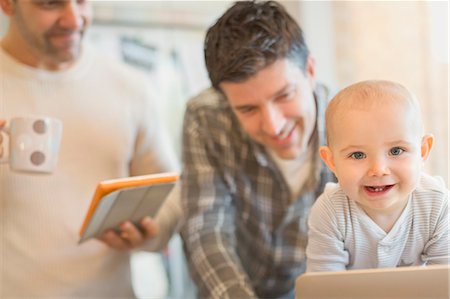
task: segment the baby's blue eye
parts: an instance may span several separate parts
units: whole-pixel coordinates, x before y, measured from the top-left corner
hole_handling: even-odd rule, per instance
[[[405,151],[401,148],[399,147],[395,147],[391,149],[390,150],[390,154],[394,156],[397,156],[403,153]]]
[[[356,159],[363,159],[367,156],[362,152],[355,152],[351,154],[350,157]]]

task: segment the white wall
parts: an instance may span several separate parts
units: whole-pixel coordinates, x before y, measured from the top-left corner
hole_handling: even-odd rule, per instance
[[[333,91],[338,88],[338,83],[336,71],[336,54],[334,50],[335,46],[335,35],[333,29],[334,18],[331,1],[286,1],[285,6],[301,26],[304,32],[305,37],[311,53],[315,59],[316,65],[316,76],[319,82],[326,84]]]

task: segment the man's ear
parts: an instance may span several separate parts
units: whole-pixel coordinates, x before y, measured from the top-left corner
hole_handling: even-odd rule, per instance
[[[421,156],[423,161],[425,162],[427,159],[432,148],[434,140],[434,136],[430,134],[426,134],[422,139],[421,150]]]
[[[319,153],[321,158],[330,170],[334,173],[335,173],[335,167],[333,155],[331,149],[327,146],[321,146],[319,149]]]
[[[11,16],[13,15],[14,9],[13,0],[0,0],[0,6],[5,15],[10,17]]]
[[[307,59],[306,64],[306,75],[309,82],[313,91],[315,88],[316,83],[315,80],[315,58],[310,54]]]

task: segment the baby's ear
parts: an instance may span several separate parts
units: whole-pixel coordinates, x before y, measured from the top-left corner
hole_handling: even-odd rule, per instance
[[[434,136],[430,134],[426,134],[422,139],[421,150],[421,156],[423,161],[425,162],[427,159],[431,150],[434,140]]]
[[[330,170],[334,172],[332,173],[335,173],[335,168],[333,156],[331,149],[327,146],[321,146],[319,149],[319,153],[321,158]]]

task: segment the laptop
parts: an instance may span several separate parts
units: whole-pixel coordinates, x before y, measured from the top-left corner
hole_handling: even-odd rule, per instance
[[[429,266],[417,266],[405,267],[341,271],[335,272],[316,272],[306,273],[298,277],[296,281],[296,299],[314,299],[318,298],[339,299],[378,299],[382,298],[403,299],[450,299],[449,286],[449,282],[450,265],[431,265]]]

